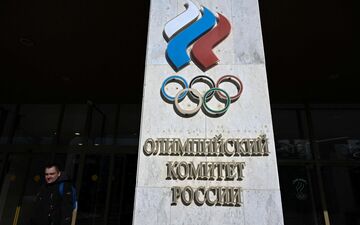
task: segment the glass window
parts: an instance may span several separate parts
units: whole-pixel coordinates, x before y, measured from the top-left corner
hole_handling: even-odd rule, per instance
[[[113,221],[114,224],[122,224],[122,212],[124,193],[124,188],[125,184],[127,181],[124,176],[126,169],[127,164],[126,163],[125,157],[120,155],[115,157],[114,164],[114,168],[112,177],[111,188],[111,195],[109,209],[108,220]]]
[[[278,159],[311,159],[312,157],[309,139],[308,141],[307,129],[304,110],[300,109],[273,109],[272,114],[274,130],[276,149]]]
[[[326,167],[322,168],[322,173],[327,204],[330,220],[331,225],[360,225],[360,192],[359,194],[360,186],[360,166],[355,166],[351,167]]]
[[[85,125],[87,117],[88,107],[88,105],[84,104],[69,104],[65,106],[65,108],[64,115],[60,132],[60,144],[67,145],[82,145],[87,142],[85,135]]]
[[[110,156],[102,155],[88,155],[85,159],[84,170],[81,179],[81,188],[79,194],[79,205],[77,219],[77,225],[86,225],[90,224],[97,225],[101,225],[104,223],[105,215],[106,199],[108,182],[110,170],[109,168]]]
[[[89,141],[88,143],[96,146],[105,145],[110,145],[114,143],[114,136],[116,125],[116,117],[118,109],[118,105],[99,105],[91,104],[89,110],[90,110],[91,124],[90,126]]]
[[[4,172],[4,177],[1,188],[0,197],[0,225],[9,225],[13,224],[15,212],[20,203],[22,198],[22,194],[24,190],[27,178],[27,173],[29,166],[29,154],[10,154],[7,160],[7,165]]]
[[[279,166],[279,176],[281,193],[283,209],[284,220],[285,224],[294,225],[318,225],[323,224],[319,202],[317,195],[314,196],[314,171],[310,167],[300,166]]]
[[[97,106],[99,110],[103,113],[104,117],[104,126],[102,136],[101,144],[108,145],[114,144],[114,140],[115,136],[114,136],[116,128],[116,118],[118,110],[118,105],[112,104],[102,104]],[[97,140],[94,142],[98,142]]]
[[[122,203],[123,207],[122,208],[122,219],[124,223],[130,225],[132,221],[133,209],[134,199],[135,189],[136,179],[137,159],[137,155],[133,154],[129,154],[127,155],[126,156],[126,170],[124,176],[125,181],[124,190],[125,195]],[[134,150],[135,151],[136,147]]]
[[[8,111],[0,106],[0,137],[2,136],[3,130],[4,130],[7,117],[8,112],[6,112]]]
[[[97,107],[92,107],[91,112],[91,128],[89,136],[89,140],[90,144],[94,144],[96,146],[101,145],[103,140],[105,129],[106,115]]]
[[[3,179],[3,172],[5,168],[5,159],[6,161],[5,156],[6,154],[5,153],[0,151],[0,192],[1,190],[1,186]]]
[[[8,144],[12,142],[12,138],[14,134],[17,119],[19,118],[16,105],[2,104],[4,105],[0,105],[0,144]]]
[[[319,149],[321,159],[360,160],[360,158],[360,109],[315,109],[311,111],[315,140],[315,142]]]
[[[138,144],[138,140],[140,127],[141,109],[141,105],[137,104],[124,104],[120,105],[119,119],[118,130],[118,135],[117,144],[133,145],[137,145]]]
[[[21,106],[19,112],[20,117],[15,134],[13,143],[18,144],[52,144],[56,137],[57,128],[58,124],[60,109],[60,105],[43,105],[25,104]]]

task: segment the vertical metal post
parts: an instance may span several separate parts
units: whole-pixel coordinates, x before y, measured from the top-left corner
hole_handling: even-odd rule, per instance
[[[0,190],[1,192],[2,183],[6,161],[7,161],[8,150],[6,149],[1,153],[0,154],[0,158],[2,161],[2,163],[0,165]],[[2,133],[5,127],[6,120],[8,116],[8,111],[4,109],[0,108],[0,138],[2,137]]]
[[[21,190],[19,200],[16,209],[13,222],[13,225],[17,225],[19,216],[20,216],[20,212],[23,201],[23,199],[25,192],[27,179],[26,178],[30,177],[29,176],[31,165],[33,160],[32,151],[29,151],[29,159],[26,167],[24,183]]]
[[[7,160],[9,155],[8,150],[6,149],[2,156],[3,162],[0,166],[0,191],[1,191],[3,184],[2,186],[3,179],[5,176],[5,169],[7,164],[8,164]]]
[[[59,115],[58,120],[56,132],[56,136],[55,139],[54,144],[57,145],[60,143],[60,136],[62,132],[62,127],[64,118],[65,110],[65,104],[62,104],[61,106]]]
[[[103,139],[104,139],[105,128],[106,120],[106,115],[103,115],[102,121],[101,132],[100,138],[101,136],[100,144],[103,144],[104,143]]]
[[[324,190],[324,186],[321,171],[321,166],[319,162],[320,156],[319,150],[317,145],[316,145],[314,133],[313,128],[312,117],[310,109],[310,105],[306,104],[306,117],[307,123],[309,127],[309,136],[311,148],[314,154],[314,158],[316,171],[316,175],[318,182],[320,193],[321,206],[322,206],[323,213],[325,224],[326,225],[330,225],[330,220],[327,207],[326,198]]]
[[[311,202],[312,208],[312,212],[315,225],[318,225],[317,213],[316,209],[316,205],[314,195],[312,179],[310,171],[311,168],[307,164],[306,169],[307,176],[309,183],[309,187]]]
[[[123,158],[123,162],[121,174],[121,189],[119,190],[120,192],[120,198],[119,215],[119,220],[121,220],[121,216],[124,202],[123,203],[124,194],[125,178],[127,163],[127,155],[125,154]]]
[[[85,142],[84,144],[88,145],[89,143],[89,138],[91,130],[92,114],[93,109],[92,108],[92,103],[93,102],[89,101],[87,103],[87,112],[86,119],[84,127],[84,136]],[[81,189],[81,184],[82,180],[81,180],[84,170],[85,164],[86,154],[87,153],[82,151],[81,153],[80,151],[79,167],[77,173],[76,187],[77,191],[78,199],[80,199]]]
[[[17,104],[15,109],[14,116],[13,120],[11,124],[12,126],[10,130],[9,136],[7,140],[7,144],[11,144],[13,143],[13,139],[15,135],[17,127],[19,123],[19,118],[20,104]],[[7,160],[9,154],[7,149],[6,149],[3,157],[4,161],[3,164],[0,169],[0,184],[2,184],[2,178],[4,177],[6,165],[8,164]],[[0,188],[1,190],[1,186]]]
[[[79,167],[77,173],[77,178],[75,186],[77,191],[77,196],[79,200],[80,195],[81,185],[81,180],[84,169],[85,159],[85,153],[83,152],[81,152],[80,155],[79,163]]]
[[[114,154],[111,154],[110,163],[110,167],[109,169],[110,171],[107,183],[107,192],[105,205],[104,220],[104,225],[107,225],[108,223],[108,219],[110,206],[110,202],[112,189],[112,182],[114,167],[115,162],[115,158]]]
[[[4,109],[0,108],[0,137],[2,137],[3,129],[4,131],[6,121],[8,116],[8,111]]]
[[[88,101],[87,104],[88,105],[87,112],[86,120],[84,128],[84,132],[85,134],[84,136],[85,142],[87,145],[91,142],[89,142],[91,132],[92,122],[93,104],[91,101]]]
[[[17,104],[15,109],[13,123],[12,122],[12,127],[10,132],[9,137],[7,141],[7,144],[12,144],[13,142],[14,137],[18,126],[20,121],[20,117],[19,113],[20,109],[20,104]]]
[[[305,131],[303,121],[301,115],[301,111],[300,109],[296,109],[295,112],[296,112],[297,122],[299,130],[300,138],[303,139],[305,138],[304,131]]]
[[[118,106],[117,108],[115,121],[114,140],[113,142],[115,146],[117,143],[118,137],[118,133],[120,132],[118,132],[120,117],[120,108],[121,108],[120,104],[116,105]]]
[[[98,144],[103,144],[103,140],[105,128],[106,119],[106,115],[97,105],[92,103],[93,110],[94,108],[102,117],[102,123],[100,133],[101,131],[100,136],[100,143]]]

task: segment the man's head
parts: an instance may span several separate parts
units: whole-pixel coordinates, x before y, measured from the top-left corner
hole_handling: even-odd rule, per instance
[[[54,183],[58,178],[61,174],[61,173],[58,166],[55,164],[49,164],[45,166],[45,180],[47,184]]]

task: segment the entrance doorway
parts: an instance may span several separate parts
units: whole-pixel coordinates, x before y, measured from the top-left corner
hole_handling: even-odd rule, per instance
[[[34,150],[28,146],[22,149],[17,146],[17,149],[9,149],[0,154],[0,167],[3,179],[0,194],[0,224],[5,225],[26,225],[30,217],[34,198],[39,189],[44,183],[44,166],[49,162],[54,162],[60,165],[61,169],[69,176],[77,190],[78,200],[78,209],[76,225],[100,225],[131,224],[132,220],[133,199],[135,187],[137,155],[133,153],[137,151],[136,146],[123,146],[120,150],[113,147],[90,149],[74,149],[70,150],[62,149],[38,149]]]

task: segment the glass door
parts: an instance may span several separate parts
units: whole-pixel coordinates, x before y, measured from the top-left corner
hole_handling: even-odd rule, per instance
[[[110,162],[111,158],[109,154],[90,154],[84,156],[82,165],[80,165],[82,172],[79,182],[77,186],[79,188],[78,195],[79,201],[77,217],[77,225],[103,225],[105,220],[105,216],[106,202],[108,191],[107,191],[109,183],[110,175]]]
[[[5,225],[9,225],[16,224],[20,217],[21,207],[23,199],[22,197],[24,192],[25,184],[27,179],[30,160],[29,154],[23,153],[15,153],[8,156],[4,166],[5,166],[3,174],[3,180],[1,188],[0,197],[0,224]]]
[[[75,158],[73,157],[68,157],[72,155],[67,153],[67,157],[55,157],[58,155],[50,151],[42,152],[21,151],[17,153],[9,153],[9,154],[3,166],[3,180],[0,195],[0,225],[28,225],[31,215],[31,211],[35,197],[41,186],[44,185],[44,166],[50,162],[56,162],[61,168],[65,168],[66,160]],[[74,163],[72,167],[74,167],[78,164]],[[71,178],[75,174],[69,174]],[[72,171],[77,172],[74,169]]]
[[[360,225],[360,196],[359,192],[360,188],[360,165],[355,166],[324,166],[321,171],[323,179],[325,195],[330,219],[331,225]]]
[[[315,176],[315,172],[313,167],[304,165],[284,165],[279,167],[279,179],[281,180],[280,185],[282,199],[284,219],[285,224],[298,225],[323,225],[321,214],[320,200],[313,193],[318,191],[316,187]]]
[[[131,225],[132,223],[134,193],[135,189],[136,176],[137,154],[119,154],[114,156],[114,165],[111,180],[111,191],[109,204],[109,208],[107,216],[107,221],[106,225]]]
[[[133,199],[134,195],[136,175],[137,155],[133,153],[120,152],[114,148],[106,149],[75,151],[71,150],[54,152],[49,149],[45,148],[36,150],[26,151],[20,149],[17,153],[9,153],[6,160],[2,157],[0,161],[3,169],[3,180],[0,193],[0,225],[28,225],[31,217],[31,211],[35,197],[41,186],[45,184],[44,179],[44,166],[50,162],[54,162],[59,165],[61,170],[67,175],[77,189],[78,201],[78,208],[76,222],[77,225],[116,225],[114,224],[130,225],[132,221]]]
[[[79,199],[79,205],[76,225],[119,225],[131,225],[132,221],[133,202],[135,186],[136,172],[137,154],[111,153],[106,154],[103,153],[99,154],[88,154],[83,157],[83,165],[81,179],[79,180],[80,184]]]

